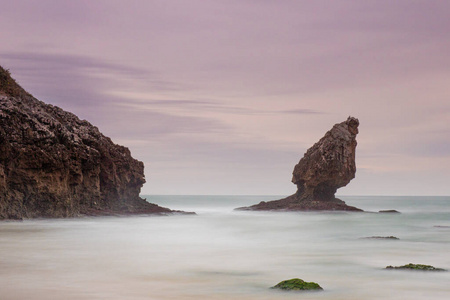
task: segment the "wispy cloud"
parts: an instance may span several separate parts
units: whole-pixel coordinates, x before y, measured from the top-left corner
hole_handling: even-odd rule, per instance
[[[362,1],[201,1],[63,1],[43,0],[36,1],[3,1],[0,13],[0,63],[11,71],[20,84],[39,99],[59,106],[88,120],[117,141],[126,141],[138,157],[154,165],[164,159],[157,171],[146,165],[161,192],[171,192],[173,178],[179,176],[177,184],[189,191],[191,186],[224,192],[244,189],[258,180],[266,180],[269,186],[283,176],[278,161],[296,153],[300,155],[333,125],[352,115],[361,119],[357,155],[360,166],[378,167],[377,175],[367,172],[357,176],[363,176],[359,193],[366,193],[366,186],[393,182],[392,191],[403,181],[405,189],[424,190],[422,170],[428,170],[429,190],[439,190],[438,182],[450,177],[448,124],[450,109],[448,94],[450,32],[449,1],[372,0]],[[386,176],[381,172],[394,169],[398,177]],[[179,172],[178,165],[196,166]],[[250,173],[251,168],[265,168],[263,172]],[[290,173],[292,165],[281,167]],[[167,174],[163,181],[158,172]],[[254,183],[256,193],[261,184]],[[200,178],[197,183],[185,181]]]
[[[20,52],[0,52],[0,56],[6,65],[12,64],[18,76],[26,77],[33,79],[38,77],[42,79],[44,84],[50,81],[61,84],[55,88],[62,87],[69,88],[73,87],[78,88],[82,91],[86,89],[95,90],[103,87],[100,80],[108,80],[108,84],[114,83],[113,88],[122,85],[122,88],[128,88],[122,82],[128,84],[128,87],[135,85],[144,85],[148,88],[157,91],[171,91],[180,89],[175,83],[167,80],[163,80],[157,72],[142,68],[138,68],[106,60],[102,58],[88,56],[52,53]]]
[[[264,116],[290,114],[295,115],[313,115],[324,114],[324,112],[314,110],[306,109],[278,110],[271,110],[255,109],[244,107],[226,105],[228,104],[223,101],[208,101],[186,100],[148,100],[146,101],[141,101],[137,102],[129,101],[126,103],[115,103],[120,106],[125,106],[136,109],[149,111],[157,109],[165,109],[176,108],[180,110],[198,112],[211,112],[223,114],[242,115],[262,115]]]
[[[28,84],[23,87],[42,100],[59,106],[89,120],[110,136],[118,137],[125,136],[137,139],[147,139],[173,134],[191,134],[197,132],[214,132],[226,130],[228,126],[219,121],[204,116],[181,116],[172,113],[170,107],[178,107],[206,105],[212,104],[204,101],[178,100],[158,100],[148,101],[149,109],[140,109],[139,103],[125,97],[111,96],[106,92],[111,86],[117,89],[119,85],[125,85],[124,89],[131,88],[127,84],[140,86],[144,85],[156,91],[165,91],[172,90],[173,83],[163,81],[153,72],[89,57],[81,56],[44,54],[34,53],[1,53],[0,55],[6,66],[13,66],[12,75]],[[165,106],[165,110],[154,110],[159,106]],[[31,90],[28,85],[32,85]]]
[[[130,67],[112,62],[108,62],[102,59],[97,59],[88,56],[52,53],[20,52],[2,52],[0,55],[4,60],[10,60],[20,62],[22,66],[21,70],[26,70],[31,69],[30,66],[39,67],[34,71],[49,70],[53,72],[58,71],[65,70],[68,72],[72,72],[75,70],[102,70],[135,77],[149,76],[152,73],[147,70]]]
[[[308,115],[321,114],[325,113],[320,111],[308,109],[291,109],[293,110],[288,110],[280,111],[280,113],[285,114],[303,115]]]

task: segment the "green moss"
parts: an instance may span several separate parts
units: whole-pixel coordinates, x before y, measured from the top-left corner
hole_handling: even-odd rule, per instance
[[[416,264],[409,263],[409,264],[401,266],[387,266],[386,269],[400,269],[413,270],[432,271],[446,271],[445,269],[439,268],[434,267],[430,265]]]
[[[13,97],[23,97],[30,96],[30,94],[25,91],[11,76],[10,72],[2,67],[0,65],[0,92]]]
[[[318,284],[314,282],[306,282],[300,279],[296,278],[288,280],[286,280],[279,283],[273,287],[272,288],[272,289],[293,290],[322,290],[322,287]]]

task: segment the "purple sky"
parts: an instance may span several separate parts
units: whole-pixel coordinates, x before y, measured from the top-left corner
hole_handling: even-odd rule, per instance
[[[91,122],[114,141],[130,148],[133,156],[145,162],[147,182],[142,190],[143,194],[269,194],[286,195],[295,192],[295,186],[290,181],[293,168],[305,151],[336,123],[344,121],[350,115],[359,118],[361,126],[358,137],[356,178],[346,187],[339,190],[340,195],[450,195],[450,1],[380,1],[280,1],[276,0],[170,1],[125,1],[0,0],[0,65],[10,70],[21,85],[41,101],[57,105]]]

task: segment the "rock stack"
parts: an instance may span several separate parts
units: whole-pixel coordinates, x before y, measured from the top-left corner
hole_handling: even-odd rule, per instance
[[[294,168],[292,182],[297,185],[297,192],[289,197],[279,200],[264,202],[249,207],[239,208],[243,210],[281,210],[302,211],[329,210],[352,211],[362,211],[358,208],[346,205],[344,201],[336,198],[335,194],[338,188],[345,186],[355,177],[356,169],[355,158],[356,144],[357,146],[356,137],[358,133],[359,120],[350,116],[346,121],[335,125],[315,144],[307,151],[299,162]]]

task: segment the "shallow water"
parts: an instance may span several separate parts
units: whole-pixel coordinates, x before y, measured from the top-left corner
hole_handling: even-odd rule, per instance
[[[263,196],[147,196],[148,200],[171,208],[198,212],[197,216],[143,217],[111,217],[56,220],[29,220],[22,222],[0,222],[0,300],[22,299],[274,299],[450,299],[450,272],[424,272],[384,270],[386,265],[401,265],[412,262],[450,269],[450,227],[450,204],[450,197],[340,197],[348,203],[368,211],[395,209],[403,213],[398,214],[354,213],[282,213],[233,211],[233,208],[278,198]],[[294,277],[317,282],[323,287],[325,291],[299,294],[275,291],[268,289],[280,281]],[[384,240],[362,239],[369,236],[392,236],[397,236],[401,240]]]

